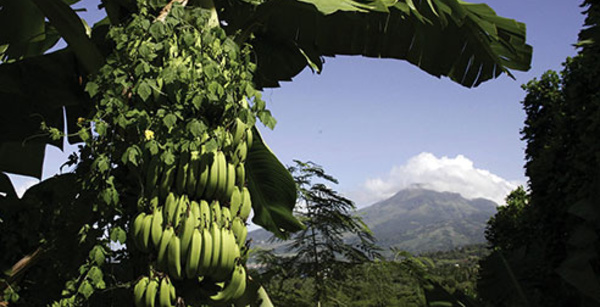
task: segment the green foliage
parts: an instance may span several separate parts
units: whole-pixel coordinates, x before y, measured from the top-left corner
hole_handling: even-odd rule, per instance
[[[256,52],[258,69],[255,81],[260,88],[278,86],[280,81],[289,81],[307,66],[320,73],[325,57],[340,54],[405,60],[436,77],[445,76],[466,87],[474,87],[487,80],[497,77],[503,73],[510,75],[509,69],[528,70],[531,60],[531,47],[525,43],[525,25],[514,20],[501,17],[485,4],[473,4],[455,0],[401,1],[367,0],[332,1],[328,0],[274,1],[224,1],[216,3],[223,12],[220,17],[227,22],[227,33],[241,32],[237,40],[251,42]],[[254,37],[248,28],[254,29]]]
[[[291,214],[296,204],[296,187],[293,179],[290,174],[281,163],[277,159],[270,149],[265,145],[259,132],[255,129],[255,142],[249,152],[246,170],[249,181],[248,187],[252,195],[252,199],[254,212],[253,223],[260,225],[282,239],[287,239],[290,233],[303,229],[306,227]]]
[[[526,172],[530,179],[530,195],[517,191],[518,196],[507,200],[513,202],[490,222],[489,237],[496,252],[482,263],[481,293],[483,298],[499,306],[511,306],[522,305],[595,306],[600,303],[600,244],[600,215],[597,208],[600,174],[599,144],[596,139],[599,134],[600,102],[598,94],[600,49],[597,31],[600,19],[598,2],[584,1],[587,8],[586,28],[580,32],[580,53],[574,58],[566,60],[562,73],[548,72],[524,86],[527,95],[523,103],[527,116],[522,133],[527,144],[526,153]],[[517,302],[500,289],[522,289]],[[502,272],[512,272],[511,276],[502,277]]]
[[[97,269],[105,263],[105,258],[101,258],[98,251],[107,251],[108,241],[99,239],[103,237],[102,227],[106,226],[106,222],[98,218],[89,205],[91,199],[86,196],[74,197],[80,193],[75,174],[66,174],[46,180],[30,188],[21,199],[3,199],[0,206],[0,230],[3,234],[0,238],[0,244],[3,248],[3,252],[0,256],[0,269],[8,275],[0,277],[0,292],[7,288],[15,292],[6,292],[5,296],[11,293],[12,302],[25,306],[44,305],[59,298],[64,285],[69,284],[74,291],[84,282],[98,288],[104,287]],[[79,272],[81,263],[87,263],[86,268],[96,267],[89,279]],[[97,222],[96,227],[91,227],[95,220]],[[53,282],[39,282],[40,280]]]
[[[353,1],[334,3],[319,1],[280,1],[274,2],[218,1],[219,17],[228,30],[207,27],[208,11],[195,7],[189,10],[175,4],[163,22],[155,22],[155,17],[168,3],[163,0],[102,0],[107,17],[90,29],[70,6],[78,0],[4,0],[0,6],[0,100],[4,102],[0,142],[0,191],[6,193],[0,199],[0,241],[5,252],[1,257],[0,268],[11,269],[0,280],[3,297],[16,306],[131,305],[130,292],[131,282],[149,271],[149,257],[131,248],[127,233],[134,213],[150,210],[151,187],[145,179],[150,165],[172,165],[178,155],[201,148],[212,150],[229,146],[224,131],[231,128],[236,118],[252,128],[257,118],[270,129],[277,124],[255,87],[272,85],[296,75],[307,64],[320,72],[323,56],[359,53],[327,37],[356,33],[338,30],[344,28],[382,29],[374,24],[392,18],[401,23],[389,34],[399,43],[392,48],[403,51],[399,54],[366,47],[381,45],[370,41],[358,44],[363,55],[407,59],[436,76],[445,75],[466,86],[473,86],[510,69],[527,70],[531,51],[524,41],[524,25],[497,16],[486,6],[469,6],[457,1],[428,1],[428,6],[401,1],[392,8],[386,1]],[[294,205],[289,175],[258,136],[249,154],[249,177],[257,180],[250,187],[255,211],[270,214],[257,214],[256,222],[283,236],[302,227],[291,214]],[[46,144],[61,147],[65,136],[71,142],[81,142],[79,153],[70,157],[66,165],[76,165],[75,172],[46,180],[30,190],[20,200],[4,172],[40,177]],[[348,260],[364,261],[372,242],[366,231],[358,246],[334,250]],[[321,24],[328,35],[306,30],[305,20],[321,19],[337,11],[344,18]],[[364,231],[364,224],[336,216],[345,226],[340,231]],[[349,207],[351,203],[323,187],[312,192],[326,194]],[[69,44],[65,49],[45,54],[61,37]],[[439,44],[430,38],[436,33],[457,40],[450,44],[445,40]],[[266,178],[280,178],[285,183],[274,187],[265,186]],[[449,51],[445,60],[437,61],[439,46]],[[268,306],[263,289],[254,285],[257,295]],[[340,243],[339,234],[330,228],[325,232],[334,233],[332,243]],[[380,30],[378,40],[386,37],[386,30]],[[324,37],[326,44],[316,42],[316,36]],[[410,39],[395,39],[411,32]],[[208,0],[204,5],[216,12]],[[300,33],[314,33],[305,39]],[[489,40],[479,39],[483,32]]]
[[[366,262],[362,264],[344,268],[343,277],[334,284],[328,284],[330,294],[321,302],[321,306],[434,306],[433,301],[451,302],[449,306],[479,306],[474,293],[480,257],[487,254],[484,246],[470,246],[445,252],[433,252],[416,257],[404,252],[396,252],[397,256],[394,260]],[[300,275],[285,269],[285,265],[274,261],[282,258],[273,258],[271,254],[269,259],[264,259],[268,265],[265,270],[261,269],[263,280],[268,281],[265,285],[276,306],[314,306],[314,293],[315,281],[313,277]]]
[[[355,208],[352,201],[340,195],[325,183],[337,183],[336,179],[326,173],[320,166],[310,162],[295,161],[295,165],[289,168],[297,185],[299,202],[297,212],[300,220],[305,224],[306,228],[293,235],[286,248],[294,255],[287,257],[277,255],[269,251],[258,257],[262,263],[268,263],[270,272],[263,276],[278,278],[282,288],[289,284],[285,279],[294,276],[308,276],[312,278],[314,290],[310,300],[314,304],[327,299],[331,295],[330,291],[345,274],[345,269],[368,261],[379,256],[378,248],[374,244],[375,239],[368,228],[354,212]],[[348,243],[343,240],[349,235],[355,235],[358,239],[352,243]]]
[[[520,186],[506,197],[506,205],[497,207],[498,212],[488,222],[488,226],[486,230],[486,238],[494,248],[502,250],[511,250],[520,247],[526,242],[532,240],[532,234],[534,233],[532,220],[535,218],[528,216],[532,213],[529,207],[529,197],[523,187]]]

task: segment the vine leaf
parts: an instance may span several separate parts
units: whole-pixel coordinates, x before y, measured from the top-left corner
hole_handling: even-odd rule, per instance
[[[285,167],[277,158],[270,149],[264,142],[258,130],[254,126],[253,131],[255,138],[252,146],[249,150],[246,163],[246,173],[248,181],[248,188],[250,192],[254,214],[252,221],[256,224],[261,226],[283,240],[288,238],[290,233],[305,229],[304,225],[294,217],[293,210],[296,203],[297,189],[293,178]]]

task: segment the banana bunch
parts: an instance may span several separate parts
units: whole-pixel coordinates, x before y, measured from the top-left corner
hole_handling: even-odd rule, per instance
[[[135,188],[139,188],[138,210],[129,223],[130,241],[136,249],[147,255],[148,266],[156,277],[143,277],[133,286],[137,306],[155,306],[156,297],[162,297],[164,283],[174,290],[173,281],[179,289],[180,301],[186,296],[185,291],[195,284],[211,285],[200,301],[219,304],[230,304],[245,292],[247,281],[245,262],[248,250],[246,223],[252,211],[251,195],[247,187],[245,164],[254,140],[252,127],[264,107],[259,95],[253,93],[246,83],[251,80],[251,70],[242,73],[237,62],[251,62],[248,53],[242,52],[222,33],[203,32],[206,28],[194,34],[203,39],[196,42],[176,39],[181,35],[167,35],[171,48],[156,51],[162,58],[156,61],[161,68],[148,71],[145,69],[133,72],[154,80],[161,80],[166,83],[157,84],[158,91],[147,97],[137,97],[145,103],[130,104],[131,109],[139,109],[150,116],[137,124],[135,130],[127,130],[131,135],[123,136],[123,140],[139,140],[140,158],[136,157]],[[197,78],[197,80],[167,80],[152,73],[162,70],[163,63],[185,63],[189,74],[177,74],[171,78]],[[219,85],[213,94],[205,90],[208,85]],[[219,69],[212,72],[212,67],[206,63],[219,63]],[[237,63],[231,66],[226,65],[229,60]],[[201,52],[202,57],[190,56]],[[158,93],[173,92],[167,96]],[[174,297],[170,297],[170,304],[174,303]],[[203,41],[215,41],[209,45]],[[177,88],[184,83],[185,88]]]
[[[143,276],[135,283],[133,290],[134,294],[134,302],[136,307],[152,307],[156,306],[161,307],[174,307],[176,300],[176,290],[174,286],[170,281],[168,276],[164,276],[160,278],[156,276],[153,277]]]
[[[130,229],[134,244],[142,252],[156,254],[156,268],[176,280],[207,280],[221,287],[220,291],[209,296],[207,300],[217,302],[227,302],[241,296],[245,289],[246,274],[243,254],[248,251],[245,245],[248,232],[246,225],[252,206],[249,190],[245,185],[245,162],[248,144],[252,141],[252,132],[240,121],[236,121],[234,133],[224,132],[225,137],[231,139],[230,145],[218,150],[208,151],[203,148],[198,151],[182,152],[177,163],[161,164],[159,159],[152,159],[149,164],[148,177],[145,184],[154,184],[157,188],[149,190],[151,194],[146,210],[139,212],[134,219]],[[137,284],[148,282],[146,293],[152,293],[154,286],[152,280],[141,279]]]
[[[229,302],[233,301],[241,297],[245,293],[247,281],[247,273],[245,267],[239,264],[235,266],[235,267],[227,283],[220,283],[221,289],[214,295],[210,296],[209,301],[216,303]]]
[[[221,139],[222,146],[218,149],[208,149],[203,145],[197,150],[183,150],[176,154],[169,152],[161,154],[146,154],[148,162],[145,166],[145,191],[150,195],[159,195],[161,200],[165,200],[169,193],[174,191],[179,195],[186,194],[191,199],[219,200],[223,202],[228,202],[233,192],[234,187],[242,188],[245,184],[245,170],[244,165],[249,149],[252,144],[253,136],[252,130],[237,118],[229,131],[221,127],[214,130],[214,137]],[[202,138],[206,141],[212,139],[207,132]]]

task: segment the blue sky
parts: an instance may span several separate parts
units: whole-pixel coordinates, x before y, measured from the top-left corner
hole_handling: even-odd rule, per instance
[[[475,171],[487,171],[511,182],[526,183],[523,168],[525,143],[519,139],[524,117],[520,103],[525,94],[520,85],[550,69],[559,70],[566,57],[575,55],[574,44],[584,19],[578,1],[492,0],[487,2],[499,15],[516,19],[526,23],[528,39],[534,50],[532,69],[525,73],[515,71],[516,81],[506,76],[487,82],[474,89],[466,89],[446,79],[436,79],[404,61],[347,57],[327,58],[322,74],[318,75],[306,70],[291,82],[286,83],[279,89],[265,91],[264,95],[278,123],[274,131],[263,131],[267,142],[284,163],[291,163],[292,159],[310,160],[320,164],[340,181],[337,189],[354,198],[359,205],[365,205],[386,195],[364,195],[382,192],[375,189],[368,189],[369,182],[380,180],[397,189],[411,182],[407,176],[420,176],[407,170],[402,176],[397,169],[406,167],[411,159],[424,152],[433,154],[442,165],[422,175],[411,183],[425,183],[443,169],[442,156],[448,164],[457,162],[456,156],[462,155],[473,163],[472,167],[463,169],[463,173],[446,177],[450,181],[470,176]]]
[[[534,49],[532,68],[528,73],[515,72],[516,81],[506,76],[485,83],[474,89],[467,89],[446,79],[432,77],[404,61],[347,57],[326,58],[323,71],[319,76],[307,69],[291,82],[283,83],[281,88],[265,90],[263,97],[278,122],[275,130],[261,129],[265,140],[284,164],[291,164],[293,159],[310,160],[321,165],[340,182],[336,189],[353,198],[362,206],[383,198],[396,190],[414,183],[424,184],[436,189],[460,192],[472,197],[481,196],[499,200],[502,194],[517,184],[526,182],[523,169],[525,144],[519,139],[524,117],[520,102],[525,95],[520,85],[550,69],[559,70],[566,57],[575,55],[574,44],[584,19],[579,1],[571,0],[554,1],[528,0],[484,0],[500,15],[527,23],[527,39]],[[47,153],[47,161],[44,171],[45,177],[55,174],[68,155],[50,147]],[[97,18],[94,8],[99,1],[85,0],[80,4],[91,12],[82,15],[91,22]],[[34,181],[20,178],[17,184]]]

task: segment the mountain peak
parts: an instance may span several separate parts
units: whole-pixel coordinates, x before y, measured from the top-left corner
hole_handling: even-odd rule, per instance
[[[496,212],[496,204],[490,200],[480,199],[469,200],[457,193],[449,192],[440,192],[415,186],[401,190],[391,197],[376,203],[359,211],[365,222],[373,231],[380,244],[384,246],[395,246],[410,251],[422,251],[451,248],[465,244],[478,243],[484,242],[484,231],[487,220]]]
[[[461,246],[485,242],[484,235],[484,230],[489,219],[496,211],[496,204],[492,201],[481,198],[469,200],[457,193],[436,191],[424,188],[422,185],[409,187],[398,192],[389,198],[362,209],[357,212],[373,232],[378,241],[377,243],[386,251],[389,247],[394,247],[411,252],[420,252],[444,250],[449,250]],[[278,247],[267,242],[271,234],[261,229],[250,233],[249,237],[259,246]]]

